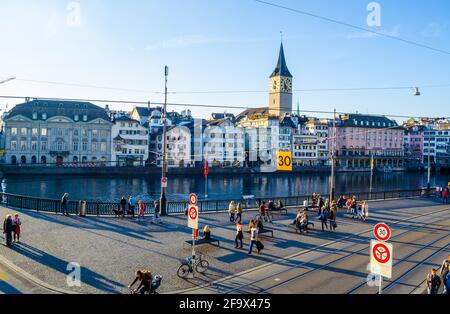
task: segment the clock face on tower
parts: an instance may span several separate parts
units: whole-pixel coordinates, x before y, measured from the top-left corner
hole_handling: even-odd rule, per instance
[[[271,82],[271,86],[270,88],[271,92],[278,92],[279,90],[279,79],[273,79]]]
[[[291,93],[292,91],[292,81],[291,79],[287,77],[283,77],[281,80],[281,91],[284,92]]]

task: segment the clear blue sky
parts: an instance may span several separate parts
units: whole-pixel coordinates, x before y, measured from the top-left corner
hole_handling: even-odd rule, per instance
[[[268,77],[276,63],[280,40],[280,30],[284,33],[285,52],[289,68],[294,77],[294,89],[401,86],[450,84],[450,56],[406,44],[261,4],[251,0],[170,0],[162,1],[80,0],[81,14],[81,25],[77,27],[66,25],[68,0],[0,0],[0,77],[14,76],[24,79],[67,82],[163,92],[163,66],[170,65],[169,89],[173,91],[226,90],[268,90]],[[358,111],[365,113],[450,116],[450,87],[422,89],[422,97],[411,97],[412,91],[294,92],[294,102],[300,97],[301,109],[318,110]],[[372,29],[450,51],[450,2],[446,0],[381,0],[381,26]],[[14,81],[0,86],[0,94],[77,98],[100,98],[163,101],[160,95]],[[321,15],[367,28],[367,0],[267,0],[283,5]],[[264,92],[243,94],[188,94],[170,95],[169,102],[213,104],[254,107],[268,105],[268,94]],[[195,115],[205,117],[211,112],[222,110],[192,109]],[[7,101],[10,106],[18,101],[0,100],[0,105],[4,107]],[[121,109],[131,109],[130,105],[122,105]]]

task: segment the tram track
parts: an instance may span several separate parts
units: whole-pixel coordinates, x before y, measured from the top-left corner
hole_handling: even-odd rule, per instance
[[[310,270],[302,274],[264,289],[259,289],[258,293],[263,293],[272,289],[277,288],[299,279],[323,269],[337,262],[348,259],[355,255],[367,250],[367,243],[359,240],[358,243],[352,243],[340,249],[340,251],[344,251],[358,244],[362,244],[366,245],[363,249],[357,250],[323,265],[321,267]],[[305,266],[324,257],[323,254],[311,260],[299,263],[288,268],[258,279],[249,283],[227,290],[219,291],[225,294],[240,292],[239,291],[264,281],[273,277],[285,274],[291,270]],[[421,214],[391,223],[391,226],[395,226],[421,217],[427,217],[431,218],[420,222],[420,224],[395,236],[394,238],[400,237],[400,236],[411,233],[423,227],[423,224],[435,220],[434,223],[437,223],[446,219],[447,218],[436,219],[435,215],[449,210],[447,209],[442,209],[426,214]],[[363,235],[372,231],[372,228],[364,231],[347,236],[315,248],[315,249],[305,251],[289,257],[292,258],[297,257],[314,251],[320,248],[341,242],[343,242],[348,239],[357,236]],[[415,223],[406,226],[411,228]],[[220,288],[218,284],[215,285]]]

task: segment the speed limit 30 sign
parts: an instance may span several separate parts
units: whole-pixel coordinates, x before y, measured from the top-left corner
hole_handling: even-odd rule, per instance
[[[374,231],[373,231],[376,238],[380,241],[387,241],[390,239],[391,235],[391,231],[389,227],[384,223],[379,223],[374,227]]]

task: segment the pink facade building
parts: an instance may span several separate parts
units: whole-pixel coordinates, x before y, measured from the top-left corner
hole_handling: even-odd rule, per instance
[[[337,162],[339,166],[346,167],[350,169],[370,169],[371,165],[371,159],[374,158],[374,167],[389,167],[395,169],[404,167],[404,129],[394,121],[384,116],[378,116],[354,114],[340,116],[336,125],[336,150]],[[331,138],[333,138],[333,131],[331,130]]]

